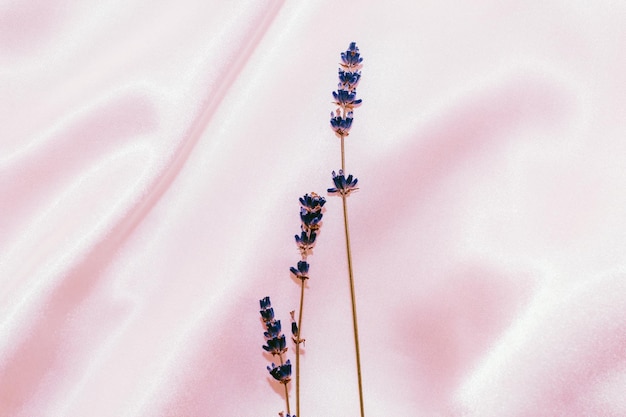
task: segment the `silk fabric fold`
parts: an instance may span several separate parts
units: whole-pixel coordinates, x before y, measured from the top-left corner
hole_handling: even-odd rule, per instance
[[[102,417],[274,415],[285,409],[281,390],[269,377],[258,300],[268,295],[285,329],[300,292],[288,269],[300,260],[292,235],[299,233],[299,197],[312,191],[328,197],[324,220],[313,256],[303,312],[302,413],[305,417],[358,415],[358,403],[341,200],[326,194],[332,171],[341,168],[339,141],[328,126],[340,52],[355,40],[365,61],[357,94],[363,99],[346,142],[346,170],[359,178],[359,191],[348,198],[354,260],[366,410],[367,416],[517,417],[626,416],[626,346],[626,261],[626,150],[624,113],[626,108],[626,4],[615,1],[480,1],[463,4],[450,1],[315,1],[34,1],[0,0],[0,417]]]

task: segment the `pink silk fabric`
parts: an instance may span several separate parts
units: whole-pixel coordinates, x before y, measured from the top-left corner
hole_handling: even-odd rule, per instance
[[[300,258],[292,237],[299,232],[298,197],[312,191],[327,196],[332,171],[340,169],[339,141],[328,126],[340,52],[356,41],[365,60],[358,92],[363,101],[346,142],[346,170],[359,178],[359,191],[348,198],[353,248],[366,415],[450,417],[626,417],[626,3],[612,0],[446,1],[308,1],[1,0],[0,5],[0,417],[276,416],[285,407],[281,389],[264,369],[272,359],[264,351],[258,299],[268,296],[287,331],[290,311],[298,308],[299,287],[288,271]],[[358,403],[341,200],[328,195],[323,224],[313,256],[304,306],[301,417],[357,416]]]

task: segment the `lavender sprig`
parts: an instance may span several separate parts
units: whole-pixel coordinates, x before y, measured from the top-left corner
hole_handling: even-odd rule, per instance
[[[340,64],[338,90],[332,92],[334,104],[338,106],[335,111],[331,112],[330,125],[335,134],[340,138],[341,154],[341,168],[337,175],[333,170],[332,175],[334,187],[328,189],[328,193],[339,195],[342,200],[348,271],[351,299],[357,373],[360,410],[361,417],[365,416],[364,409],[358,329],[355,292],[348,218],[347,197],[354,191],[358,189],[356,185],[359,180],[351,175],[345,175],[346,170],[345,157],[345,139],[349,134],[354,118],[354,109],[362,104],[362,100],[357,98],[356,88],[360,81],[361,77],[362,58],[356,43],[352,41],[346,51],[341,53],[341,60]]]
[[[300,414],[300,344],[306,341],[301,335],[304,300],[305,281],[309,279],[309,271],[310,265],[307,261],[307,256],[310,255],[315,243],[316,237],[321,225],[323,207],[326,202],[324,198],[312,192],[311,194],[307,194],[299,199],[300,205],[301,235],[295,235],[295,240],[301,254],[301,258],[296,267],[291,267],[290,270],[294,277],[300,280],[300,299],[298,315],[298,321],[295,320],[295,311],[291,311],[292,323],[292,339],[295,344],[296,356],[296,410],[298,417]]]

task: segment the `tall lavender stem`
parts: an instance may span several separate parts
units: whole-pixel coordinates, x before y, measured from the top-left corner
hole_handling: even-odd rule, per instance
[[[302,260],[298,262],[297,267],[291,267],[290,270],[293,275],[300,280],[300,299],[297,324],[295,320],[294,312],[291,312],[292,318],[292,332],[296,350],[296,410],[297,416],[301,416],[300,409],[300,344],[305,341],[301,336],[304,300],[305,281],[309,279],[308,271],[310,266],[307,261],[307,257],[311,252],[315,243],[317,234],[321,226],[321,220],[323,216],[322,209],[326,200],[313,192],[311,194],[307,194],[299,199],[300,203],[301,234],[295,236],[296,243],[300,251]]]
[[[348,271],[351,299],[354,337],[360,411],[361,417],[365,417],[363,395],[359,340],[354,279],[348,217],[347,198],[351,192],[357,190],[356,185],[358,180],[351,175],[345,176],[346,169],[345,158],[345,138],[349,133],[353,120],[353,109],[361,104],[361,100],[356,98],[356,88],[361,76],[360,70],[362,59],[355,43],[351,43],[347,51],[341,54],[342,61],[339,73],[339,88],[333,95],[337,107],[336,114],[332,111],[330,122],[332,128],[341,139],[341,169],[338,174],[332,173],[335,187],[327,190],[332,194],[339,194],[342,200]]]

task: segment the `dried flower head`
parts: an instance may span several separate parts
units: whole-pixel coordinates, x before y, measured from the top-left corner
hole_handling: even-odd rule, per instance
[[[333,180],[335,187],[327,190],[329,194],[338,194],[348,196],[352,192],[358,189],[356,186],[358,179],[353,177],[352,175],[348,175],[348,177],[345,177],[343,171],[339,170],[338,176],[333,170],[332,174]]]
[[[288,349],[286,346],[286,339],[284,335],[280,335],[279,337],[275,337],[267,340],[266,343],[268,344],[261,346],[264,350],[273,355],[279,355],[285,353]]]
[[[310,212],[321,212],[322,208],[326,202],[325,198],[320,196],[316,192],[311,192],[311,194],[306,194],[302,197],[299,198],[300,203],[303,208]]]
[[[295,275],[296,278],[303,280],[309,279],[308,273],[310,265],[305,261],[299,261],[297,265],[297,269],[296,267],[291,267],[290,269],[291,273]]]
[[[353,120],[353,112],[349,112],[345,118],[340,116],[342,110],[338,109],[337,112],[338,115],[336,117],[334,112],[331,112],[331,117],[330,121],[332,129],[340,136],[348,136]]]
[[[343,109],[347,109],[351,110],[355,107],[361,104],[362,100],[360,99],[356,99],[356,92],[354,89],[353,91],[340,89],[332,93],[335,100],[334,103],[339,106]]]
[[[340,65],[345,68],[351,70],[360,68],[363,58],[360,57],[359,48],[357,47],[355,42],[351,42],[347,50],[341,53],[342,62]]]
[[[338,73],[339,81],[338,87],[345,90],[351,91],[355,89],[360,79],[361,75],[360,71],[350,72],[351,71],[346,71],[339,69]]]
[[[286,384],[290,381],[291,377],[291,364],[289,359],[284,364],[276,366],[273,362],[271,366],[267,366],[267,368],[272,377],[278,381],[282,384]]]
[[[300,235],[295,235],[295,240],[298,247],[301,253],[305,254],[312,250],[314,246],[316,239],[316,235],[315,231],[305,231],[303,229]]]

